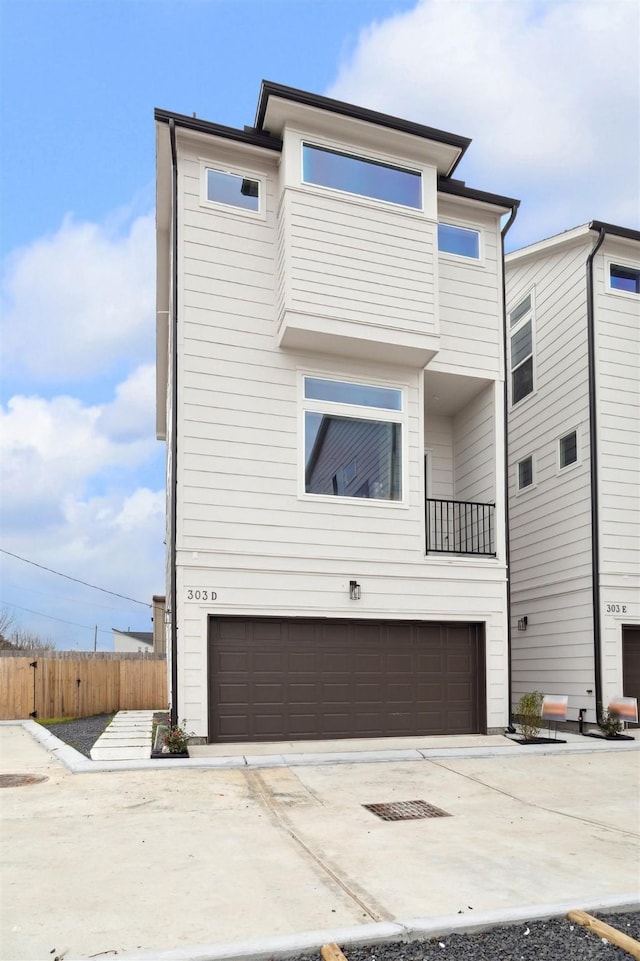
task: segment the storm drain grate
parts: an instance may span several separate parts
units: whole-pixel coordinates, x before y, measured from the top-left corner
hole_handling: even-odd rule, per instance
[[[422,800],[411,800],[413,801],[390,802],[362,805],[367,809],[385,821],[392,821],[452,816],[447,812]]]
[[[14,787],[28,785],[42,782],[48,780],[47,776],[20,774],[0,774],[0,788]]]

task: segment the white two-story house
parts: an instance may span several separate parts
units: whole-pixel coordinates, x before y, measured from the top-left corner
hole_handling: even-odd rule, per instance
[[[506,255],[507,317],[509,340],[509,429],[513,704],[526,691],[569,695],[569,719],[595,721],[600,708],[621,695],[640,697],[640,232],[595,221]]]
[[[515,215],[517,201],[467,187],[452,175],[469,144],[467,138],[265,81],[253,126],[237,129],[157,110],[157,306],[158,436],[167,442],[167,622],[173,711],[197,736],[220,742],[483,732],[503,728],[509,718],[507,580],[505,532],[506,476],[503,250],[501,232]]]

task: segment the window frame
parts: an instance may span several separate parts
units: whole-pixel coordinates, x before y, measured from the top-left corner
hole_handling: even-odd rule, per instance
[[[306,369],[298,369],[298,429],[297,444],[299,468],[298,473],[298,499],[311,502],[348,505],[352,510],[355,505],[368,505],[375,508],[405,509],[409,508],[408,475],[408,385],[396,382],[382,381],[367,377],[357,378],[339,373]],[[307,412],[322,414],[326,413],[354,420],[366,420],[400,425],[400,497],[395,500],[370,497],[360,497],[344,494],[319,494],[306,491],[305,416]],[[309,399],[305,397],[305,382],[306,378],[334,381],[356,385],[385,388],[399,391],[401,399],[401,409],[397,410],[332,401]]]
[[[512,409],[519,406],[536,393],[537,388],[536,381],[536,336],[535,313],[535,289],[533,287],[520,297],[507,313],[506,321],[508,328],[507,332],[508,346],[508,380],[509,402]],[[531,326],[531,351],[514,367],[512,362],[513,342],[514,336],[525,327],[528,322]],[[532,383],[531,390],[514,402],[513,374],[531,358],[531,379]],[[530,306],[512,325],[510,316],[530,297]]]
[[[609,257],[606,262],[606,279],[605,288],[607,293],[617,297],[621,296],[627,298],[636,298],[640,297],[640,264],[627,261],[623,258],[615,258]],[[613,268],[633,271],[638,274],[638,289],[635,291],[626,290],[619,288],[613,286],[611,282],[612,278],[611,273]]]
[[[465,222],[459,221],[453,218],[438,219],[436,231],[436,246],[439,257],[450,258],[458,263],[473,264],[479,266],[484,266],[484,238],[482,229],[476,225]],[[478,256],[476,257],[440,249],[439,242],[439,229],[441,225],[455,229],[467,231],[477,234],[478,238]]]
[[[249,169],[231,166],[200,157],[199,161],[200,177],[200,206],[209,209],[235,217],[239,216],[262,221],[266,220],[266,183],[267,179],[265,175]],[[257,181],[259,185],[258,199],[259,203],[257,211],[231,204],[227,204],[209,199],[208,195],[207,174],[209,170],[243,179]]]
[[[533,489],[536,485],[536,472],[535,457],[533,453],[521,458],[516,462],[515,469],[515,485],[517,494],[525,493]],[[520,482],[520,466],[528,460],[531,460],[531,481],[529,484],[522,486]]]
[[[425,197],[425,170],[419,163],[412,167],[393,157],[380,154],[363,153],[356,148],[352,150],[349,145],[331,142],[320,137],[309,139],[307,135],[299,135],[299,184],[302,189],[317,191],[326,195],[342,197],[367,206],[378,205],[384,209],[394,209],[413,216],[424,216],[426,212]],[[418,175],[420,179],[420,206],[416,207],[380,198],[366,194],[357,193],[308,181],[304,177],[304,150],[305,146],[367,162],[380,166]]]
[[[567,472],[580,466],[582,462],[582,447],[579,427],[575,426],[563,431],[556,439],[556,475],[563,475]],[[571,434],[575,434],[576,442],[576,459],[568,464],[562,465],[561,460],[562,441],[573,435]]]

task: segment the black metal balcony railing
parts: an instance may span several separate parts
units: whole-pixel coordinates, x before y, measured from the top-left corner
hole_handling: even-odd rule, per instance
[[[426,498],[426,553],[447,553],[495,556],[494,529],[494,520],[495,504]]]

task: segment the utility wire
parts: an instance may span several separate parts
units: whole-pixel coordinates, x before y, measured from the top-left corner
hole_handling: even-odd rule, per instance
[[[10,602],[4,602],[0,601],[4,605],[39,616],[45,617],[65,624],[82,628],[86,628],[88,630],[95,630],[95,626],[82,625],[75,622],[71,622],[54,616],[16,605]],[[98,631],[102,633],[110,634],[113,632],[106,629],[98,628]]]
[[[152,608],[152,604],[135,599],[97,586],[80,579],[67,575],[55,570],[27,559],[4,549],[0,548],[0,552],[20,560],[26,563],[48,572],[107,594],[150,608]]]

